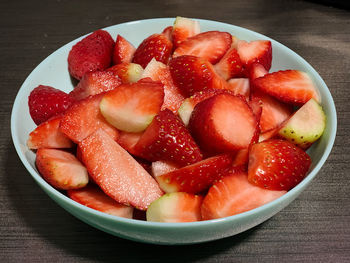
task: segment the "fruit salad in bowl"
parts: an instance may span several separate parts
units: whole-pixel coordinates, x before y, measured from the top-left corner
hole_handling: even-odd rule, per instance
[[[327,87],[315,70],[304,60],[290,49],[267,37],[239,27],[212,21],[179,17],[136,21],[97,30],[65,45],[47,58],[26,79],[17,96],[12,113],[12,134],[16,149],[23,163],[36,181],[48,195],[68,211],[90,225],[112,234],[137,241],[161,244],[184,244],[204,242],[237,234],[262,222],[281,210],[297,197],[322,167],[332,148],[336,131],[336,114],[333,100]]]

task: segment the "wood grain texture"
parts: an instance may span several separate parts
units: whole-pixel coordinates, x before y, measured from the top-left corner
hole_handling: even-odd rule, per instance
[[[1,82],[0,97],[0,195],[0,262],[186,262],[350,262],[350,194],[349,152],[350,108],[349,104],[350,70],[350,15],[349,11],[305,1],[284,0],[280,1],[246,0],[235,1],[225,0],[186,1],[182,0],[152,1],[109,0],[103,1],[70,1],[66,0],[48,1],[13,1],[1,0],[0,5],[0,78]],[[328,85],[336,104],[338,115],[338,132],[334,148],[327,162],[311,185],[289,206],[268,221],[250,230],[236,236],[213,242],[198,245],[173,247],[147,245],[124,240],[99,231],[76,219],[54,203],[36,184],[19,160],[12,144],[10,132],[10,112],[18,89],[36,65],[51,53],[66,43],[82,35],[100,28],[132,20],[159,17],[173,17],[177,15],[216,20],[244,27],[262,33],[286,45],[304,57],[320,74]]]

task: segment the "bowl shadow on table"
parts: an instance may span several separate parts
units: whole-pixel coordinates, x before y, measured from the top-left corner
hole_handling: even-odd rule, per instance
[[[8,191],[8,198],[10,202],[12,213],[16,213],[25,226],[29,234],[34,236],[38,235],[46,241],[32,242],[39,245],[36,252],[39,259],[41,252],[47,256],[47,251],[43,251],[41,246],[43,242],[55,248],[52,248],[66,251],[67,255],[79,258],[84,258],[101,261],[128,262],[159,262],[163,262],[165,257],[170,262],[180,261],[183,262],[191,262],[211,257],[228,250],[232,250],[236,246],[248,239],[260,226],[254,228],[237,235],[219,240],[200,244],[181,246],[165,246],[140,243],[119,238],[98,230],[82,222],[71,215],[59,206],[44,193],[35,182],[20,161],[17,155],[12,143],[9,142],[7,146],[7,158],[5,164],[5,171],[7,175],[17,175],[15,176],[6,176],[4,182]],[[11,191],[16,191],[16,193],[11,193]],[[35,246],[30,248],[35,250]]]

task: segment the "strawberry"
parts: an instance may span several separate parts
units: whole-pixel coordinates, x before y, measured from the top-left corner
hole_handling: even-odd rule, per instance
[[[54,117],[47,121],[42,123],[38,126],[30,133],[27,141],[27,145],[29,149],[50,148],[72,148],[74,145],[72,141],[64,134],[59,130],[60,121],[62,116]]]
[[[37,150],[35,162],[39,172],[44,179],[52,186],[58,189],[62,190],[75,189],[84,187],[89,182],[88,174],[86,169],[77,159],[73,154],[60,150],[56,149],[51,149],[41,148]]]
[[[81,151],[82,159],[90,175],[94,180],[106,194],[121,204],[130,205],[142,210],[146,210],[150,203],[159,198],[163,194],[155,181],[137,161],[106,133],[102,130],[97,130],[78,144]]]
[[[200,150],[190,134],[182,122],[174,113],[167,109],[165,109],[158,114],[142,135],[135,148],[139,156],[151,161],[156,161],[160,160],[171,161],[181,166],[183,166],[191,164],[201,160],[202,156]]]
[[[142,79],[147,77],[152,79],[152,80],[161,82],[164,86],[164,100],[163,104],[161,108],[163,111],[166,107],[176,113],[182,102],[185,98],[181,91],[173,82],[168,66],[158,61],[153,58],[149,63],[142,74]]]
[[[111,36],[107,31],[102,30],[98,30],[84,38],[73,46],[69,53],[68,58],[68,69],[70,74],[75,78],[79,80],[85,75],[85,73],[98,70],[103,71],[111,65],[112,59],[113,50],[115,43]]]
[[[201,147],[201,149],[210,154],[216,154],[238,150],[248,147],[255,133],[257,121],[251,109],[243,97],[229,94],[218,94],[197,104],[192,113],[189,123],[189,128],[193,136]]]
[[[113,65],[116,65],[122,63],[129,63],[131,62],[136,49],[132,44],[123,37],[122,36],[118,34],[116,40],[113,50],[113,55],[112,59]]]
[[[213,64],[217,63],[224,55],[230,47],[232,43],[232,37],[229,33],[225,32],[213,31],[208,31],[196,35],[187,39],[180,44],[175,50],[173,54],[173,58],[180,56],[186,55],[190,55],[200,57],[208,61]]]
[[[163,85],[157,82],[136,82],[138,83],[127,84],[123,84],[116,89],[105,94],[102,99],[100,105],[100,109],[102,114],[109,123],[120,130],[128,132],[140,132],[146,129],[154,117],[160,110],[163,103],[164,95]]]
[[[199,22],[191,19],[178,16],[175,20],[172,32],[172,36],[174,47],[176,48],[184,41],[190,37],[192,37],[200,33],[200,27]]]
[[[250,183],[260,187],[272,190],[289,190],[298,184],[306,176],[311,164],[311,160],[307,153],[288,141],[276,139],[271,139],[253,145],[250,150],[248,169],[248,179]]]
[[[237,77],[243,77],[244,75],[244,68],[236,49],[231,47],[221,59],[218,63],[214,65],[214,67],[216,71],[222,78],[226,80]]]
[[[130,83],[137,82],[141,77],[143,72],[143,68],[138,64],[126,62],[125,62],[113,66],[107,69],[106,71],[112,72],[115,76],[120,78],[123,84],[124,83]]]
[[[100,112],[100,108],[99,107],[103,94],[99,94],[87,98],[77,102],[71,107],[66,111],[61,120],[60,125],[60,131],[69,137],[73,142],[78,143],[86,137],[98,129],[102,129],[109,134],[115,141],[118,137],[118,130],[109,124],[104,118]]]
[[[60,90],[54,88],[50,86],[39,85],[32,90],[28,98],[28,102],[29,110],[31,117],[36,125],[38,125],[46,121],[51,118],[60,114],[66,111],[70,107],[74,100],[66,93]]]
[[[196,92],[214,88],[219,89],[226,88],[226,82],[222,78],[218,76],[213,67],[207,60],[194,56],[184,55],[172,59],[169,63],[169,69],[175,85],[180,89],[182,93],[187,97],[192,95]]]
[[[286,70],[284,71],[279,71],[267,74],[265,76],[255,79],[253,82],[254,87],[284,102],[289,103],[295,105],[301,105],[305,103],[312,98],[319,102],[320,101],[320,97],[316,88],[310,77],[309,77],[307,73],[297,70]]]
[[[132,218],[133,214],[133,208],[129,206],[123,205],[117,202],[113,199],[108,196],[100,189],[95,185],[90,184],[85,187],[80,189],[67,190],[67,195],[73,200],[83,205],[96,210],[112,215],[127,218]]]
[[[173,40],[172,36],[173,26],[169,26],[165,28],[162,32],[163,36],[164,34],[168,40],[172,42]]]
[[[119,138],[117,140],[118,144],[131,154],[136,155],[137,155],[137,152],[135,150],[135,146],[141,137],[143,133],[143,132],[136,133],[128,132],[124,132],[122,130],[119,134]]]
[[[155,178],[163,174],[165,174],[173,171],[180,168],[179,166],[171,162],[167,161],[154,161],[156,162],[152,162],[151,166],[153,178],[154,176]]]
[[[245,40],[240,40],[237,44],[237,51],[240,58],[246,68],[249,68],[251,64],[255,63],[255,62],[259,63],[264,66],[267,71],[271,68],[272,56],[272,50],[271,41],[265,40],[258,40],[249,42],[243,41]]]
[[[252,81],[257,78],[262,77],[268,73],[268,72],[262,64],[256,62],[251,64],[248,70],[249,79]]]
[[[253,185],[248,182],[246,173],[242,172],[235,172],[232,174],[224,177],[210,188],[206,196],[204,197],[201,209],[202,220],[208,220],[226,217],[245,212],[261,206],[274,200],[286,193],[286,191],[273,191],[261,188]]]
[[[172,44],[167,37],[163,34],[153,34],[147,38],[139,45],[134,54],[132,62],[140,64],[144,69],[153,57],[158,61],[163,62],[161,63],[167,64],[167,63],[172,51]]]
[[[228,172],[232,165],[232,157],[229,155],[220,155],[218,156],[214,156],[193,164],[175,170],[165,174],[160,175],[155,177],[161,188],[165,193],[174,192],[199,193],[209,188],[215,181],[220,179],[224,175]]]
[[[231,91],[236,95],[241,95],[245,97],[248,101],[250,94],[250,82],[248,78],[234,78],[227,81],[228,84],[226,88]]]
[[[119,77],[114,75],[112,72],[102,71],[96,71],[92,72],[87,72],[82,78],[76,87],[69,94],[72,98],[76,100],[80,100],[89,97],[89,96],[99,94],[113,89],[120,85],[121,81]]]
[[[270,139],[277,137],[279,129],[279,127],[276,127],[276,128],[265,132],[260,134],[259,136],[259,140],[258,141],[260,142]]]

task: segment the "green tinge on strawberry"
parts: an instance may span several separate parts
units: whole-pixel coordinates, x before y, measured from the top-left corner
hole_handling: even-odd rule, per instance
[[[248,68],[255,62],[259,63],[264,66],[267,71],[270,70],[272,61],[272,49],[271,42],[267,40],[258,40],[247,42],[243,40],[239,40],[237,44],[237,51],[241,60],[247,69]]]
[[[136,50],[136,48],[128,41],[125,38],[118,34],[116,40],[113,51],[113,56],[112,60],[114,66],[115,65],[122,63],[130,63]]]
[[[113,49],[115,44],[114,40],[108,32],[103,30],[97,30],[83,39],[73,46],[69,53],[68,58],[68,69],[70,74],[75,78],[79,80],[88,72],[96,71],[98,70],[102,71],[110,67],[112,60]]]
[[[231,47],[218,63],[215,64],[214,67],[216,71],[223,79],[227,80],[233,78],[239,77],[243,77],[244,75],[244,66],[237,52],[236,48]]]
[[[52,186],[60,190],[77,189],[86,186],[89,181],[88,173],[86,169],[77,159],[73,154],[63,151],[64,150],[52,149],[41,148],[37,150],[35,163],[38,170],[42,177]]]
[[[76,87],[68,94],[76,101],[84,99],[90,96],[99,94],[107,91],[112,90],[119,86],[122,83],[120,77],[116,76],[111,72],[105,71],[95,71],[93,72],[89,72],[84,75]]]
[[[198,21],[183,17],[177,16],[174,23],[172,31],[172,38],[175,49],[176,48],[184,41],[189,38],[194,36],[200,33],[200,25]]]
[[[289,190],[301,182],[306,175],[311,165],[311,159],[307,153],[302,150],[302,149],[287,141],[278,139],[271,139],[253,145],[250,149],[248,169],[248,178],[249,182],[259,187],[274,190]]]
[[[313,82],[307,73],[297,70],[285,70],[266,74],[262,77],[255,79],[253,82],[254,87],[284,102],[289,103],[295,105],[301,105],[313,98],[319,103],[321,99],[320,96]]]
[[[117,77],[121,79],[122,83],[126,84],[127,83],[132,83],[136,82],[142,78],[143,70],[143,69],[139,64],[127,62],[123,62],[123,63],[118,64],[111,67],[106,70],[107,71],[111,72]]]
[[[205,197],[204,197],[201,209],[202,220],[208,220],[226,217],[242,213],[254,209],[270,202],[280,197],[286,193],[286,191],[274,191],[260,188],[249,183],[247,179],[247,174],[244,172],[234,172],[233,174],[226,176],[211,187]]]
[[[167,37],[163,34],[153,34],[147,38],[139,45],[134,54],[132,62],[140,64],[144,69],[150,61],[154,58],[158,61],[163,62],[161,63],[167,64],[172,52],[173,45]]]
[[[163,194],[155,180],[147,172],[134,158],[107,134],[102,130],[98,130],[79,143],[79,147],[81,151],[82,159],[90,175],[93,179],[106,194],[118,202],[126,205],[130,205],[141,210],[146,210],[150,203],[159,198]]]
[[[172,223],[187,222],[193,222],[201,220],[201,213],[200,211],[203,197],[199,195],[195,195],[181,192],[172,193],[166,194],[161,197],[153,202],[149,207],[146,214],[147,221],[160,222]]]
[[[133,212],[134,208],[129,206],[124,205],[117,202],[113,199],[108,196],[100,189],[96,185],[90,184],[85,187],[80,189],[68,190],[67,195],[73,200],[83,205],[96,210],[112,215],[127,218],[133,218]]]
[[[183,167],[165,174],[160,175],[155,177],[161,188],[165,193],[176,192],[199,193],[206,190],[216,181],[222,178],[228,172],[232,165],[232,156],[228,155],[219,155],[201,161],[188,166]]]
[[[233,92],[233,94],[237,95],[241,95],[244,96],[248,101],[250,94],[250,82],[248,78],[233,78],[227,81],[227,83],[226,89],[227,89]]]
[[[164,98],[164,94],[163,85],[158,82],[140,82],[129,84],[123,84],[116,89],[105,94],[102,99],[100,105],[100,109],[102,114],[109,123],[120,130],[128,132],[141,132],[146,129],[153,119],[155,115],[157,115],[161,108]]]
[[[314,142],[320,138],[324,131],[326,126],[326,116],[321,106],[313,99],[311,99],[300,108],[285,122],[281,126],[278,131],[279,136],[286,139],[292,143],[302,148],[306,149]]]
[[[59,130],[60,121],[62,116],[57,116],[59,117],[54,117],[38,126],[30,133],[27,141],[27,145],[29,149],[50,148],[73,148],[74,144],[66,135]]]
[[[161,160],[174,162],[180,166],[185,166],[199,161],[203,158],[200,150],[187,129],[179,118],[173,112],[168,109],[165,109],[158,114],[147,128],[141,137],[135,148],[137,152],[137,155],[151,161],[156,161]]]
[[[62,118],[60,124],[60,131],[69,137],[73,142],[78,143],[92,133],[99,129],[102,129],[106,132],[115,140],[117,140],[119,134],[118,130],[108,123],[103,116],[100,111],[100,102],[102,99],[104,94],[99,94],[87,98],[77,102],[70,107],[65,113]]]

